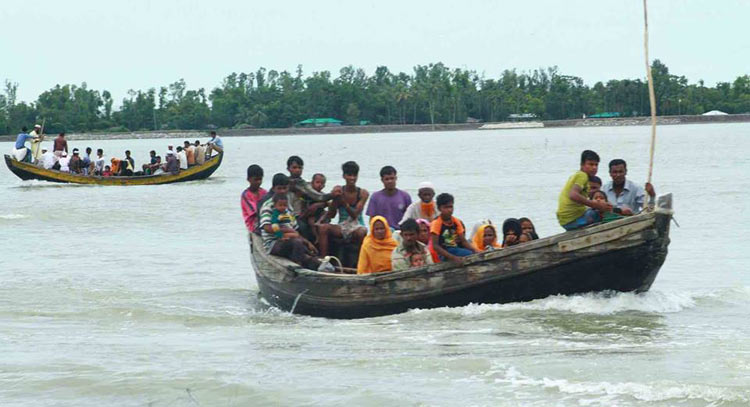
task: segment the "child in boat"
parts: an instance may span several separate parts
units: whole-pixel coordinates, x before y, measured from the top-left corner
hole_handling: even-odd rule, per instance
[[[273,206],[270,223],[273,231],[276,238],[281,239],[288,239],[298,236],[296,230],[290,226],[295,220],[294,214],[288,211],[288,198],[286,194],[274,194],[272,198]]]
[[[503,236],[503,243],[502,247],[507,247],[514,246],[521,243],[522,229],[520,222],[514,218],[509,218],[504,221],[502,226]]]
[[[454,206],[454,199],[452,195],[447,193],[441,193],[436,200],[439,215],[436,219],[432,221],[430,230],[433,249],[439,255],[441,260],[448,260],[454,262],[461,262],[461,258],[477,252],[477,250],[465,237],[465,232],[463,224],[459,219],[453,216]]]
[[[318,202],[305,195],[301,195],[299,198],[302,203],[302,212],[299,217],[308,225],[308,228],[311,232],[316,242],[318,239],[318,229],[315,224],[319,222],[326,216],[326,207],[328,206],[328,202]],[[314,174],[310,183],[312,189],[322,194],[326,184],[326,179],[325,175],[318,173]]]
[[[601,190],[602,184],[602,180],[597,176],[589,176],[589,195],[592,194],[597,191]]]
[[[415,267],[420,267],[426,264],[426,259],[424,253],[418,252],[416,252],[411,254],[409,258],[410,262],[410,267],[414,268]]]
[[[599,213],[603,223],[610,222],[622,218],[623,216],[620,208],[615,207],[610,211],[605,212],[601,211]],[[602,202],[608,202],[607,194],[603,191],[599,190],[591,194],[591,198],[595,201]]]
[[[419,184],[418,191],[418,196],[420,200],[414,202],[408,206],[399,224],[403,224],[404,221],[408,219],[423,219],[430,222],[437,217],[437,208],[433,199],[435,195],[435,190],[434,185],[430,182],[423,182]]]
[[[241,207],[244,221],[249,232],[255,232],[259,210],[258,203],[263,196],[268,192],[260,187],[262,183],[264,173],[262,168],[259,166],[254,164],[247,167],[247,179],[249,186],[241,195]]]
[[[569,178],[559,195],[558,202],[558,209],[556,214],[560,225],[567,231],[575,230],[594,223],[600,221],[599,211],[607,212],[612,210],[612,205],[606,202],[594,201],[588,198],[589,186],[589,177],[596,176],[600,159],[596,152],[589,150],[582,151],[580,162],[580,169]]]
[[[111,177],[112,175],[111,167],[108,165],[107,164],[104,168],[104,169],[101,174],[102,177]]]
[[[525,217],[518,218],[521,225],[522,233],[528,235],[533,240],[539,239],[539,238],[535,230],[535,227],[530,219]]]
[[[501,248],[502,247],[497,241],[497,233],[494,225],[490,224],[483,224],[478,227],[472,239],[475,247],[480,251],[489,251]]]

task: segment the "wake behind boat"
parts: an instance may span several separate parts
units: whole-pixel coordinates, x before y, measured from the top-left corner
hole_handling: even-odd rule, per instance
[[[212,175],[220,166],[223,158],[223,153],[219,153],[207,160],[203,164],[193,166],[175,173],[164,173],[156,175],[110,176],[106,177],[91,175],[84,175],[43,168],[26,162],[22,162],[9,155],[5,155],[5,163],[13,173],[23,180],[40,180],[61,183],[90,184],[99,185],[120,185],[124,186],[139,185],[156,185],[205,179]]]
[[[549,237],[506,249],[479,253],[465,257],[461,266],[448,262],[400,271],[358,275],[330,273],[308,270],[284,258],[270,255],[263,250],[260,238],[252,233],[251,257],[261,295],[271,304],[284,310],[305,315],[334,318],[361,318],[401,313],[410,309],[463,306],[473,303],[503,303],[534,300],[553,295],[604,291],[641,292],[648,291],[666,258],[669,241],[669,229],[672,216],[672,195],[668,194],[659,198],[657,207],[634,216]]]

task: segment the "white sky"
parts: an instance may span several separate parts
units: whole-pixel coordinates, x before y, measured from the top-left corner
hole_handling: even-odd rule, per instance
[[[527,70],[557,65],[562,73],[579,76],[589,85],[601,80],[644,77],[642,0],[615,1],[589,0],[462,1],[363,1],[234,1],[222,0],[200,1],[92,1],[3,0],[0,9],[3,33],[0,39],[0,81],[7,79],[19,83],[19,100],[31,102],[42,92],[58,84],[87,82],[90,88],[111,91],[117,105],[128,90],[162,86],[184,77],[189,88],[214,88],[231,72],[249,72],[261,67],[292,72],[302,63],[305,74],[329,69],[335,77],[341,67],[351,64],[372,74],[376,66],[385,65],[395,72],[411,72],[414,65],[441,61],[448,66],[472,69],[495,78],[505,69]],[[684,75],[693,83],[702,78],[710,87],[719,81],[733,81],[737,76],[750,73],[750,0],[651,0],[649,6],[651,58],[663,60],[673,74]]]

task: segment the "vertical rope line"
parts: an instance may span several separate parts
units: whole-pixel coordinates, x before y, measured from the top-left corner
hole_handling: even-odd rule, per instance
[[[645,60],[648,84],[651,118],[651,138],[648,175],[647,182],[651,183],[652,179],[656,136],[656,102],[651,68],[649,60],[649,46],[648,23],[647,0],[643,0],[644,22],[644,46]]]

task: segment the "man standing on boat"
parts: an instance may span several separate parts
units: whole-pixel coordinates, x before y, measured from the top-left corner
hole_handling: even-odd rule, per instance
[[[645,199],[645,193],[648,193],[652,201],[656,194],[652,184],[647,182],[645,185],[645,190],[631,181],[626,179],[627,171],[627,165],[625,160],[621,159],[614,159],[609,162],[609,172],[612,180],[605,185],[603,190],[607,196],[608,201],[612,203],[616,208],[620,208],[623,215],[629,216],[640,212],[643,207]]]
[[[67,153],[68,151],[67,141],[65,139],[65,133],[59,133],[58,137],[53,141],[53,154],[59,158],[62,157],[63,152]]]
[[[33,163],[38,163],[41,156],[41,142],[45,139],[42,133],[42,129],[41,125],[37,124],[34,127],[34,128],[30,134],[33,138],[31,142],[31,154],[32,154],[31,158]]]
[[[18,135],[12,153],[18,162],[19,161],[31,162],[32,156],[30,149],[25,145],[26,141],[31,140],[35,140],[33,136],[27,133],[27,128],[23,127],[21,131]]]

